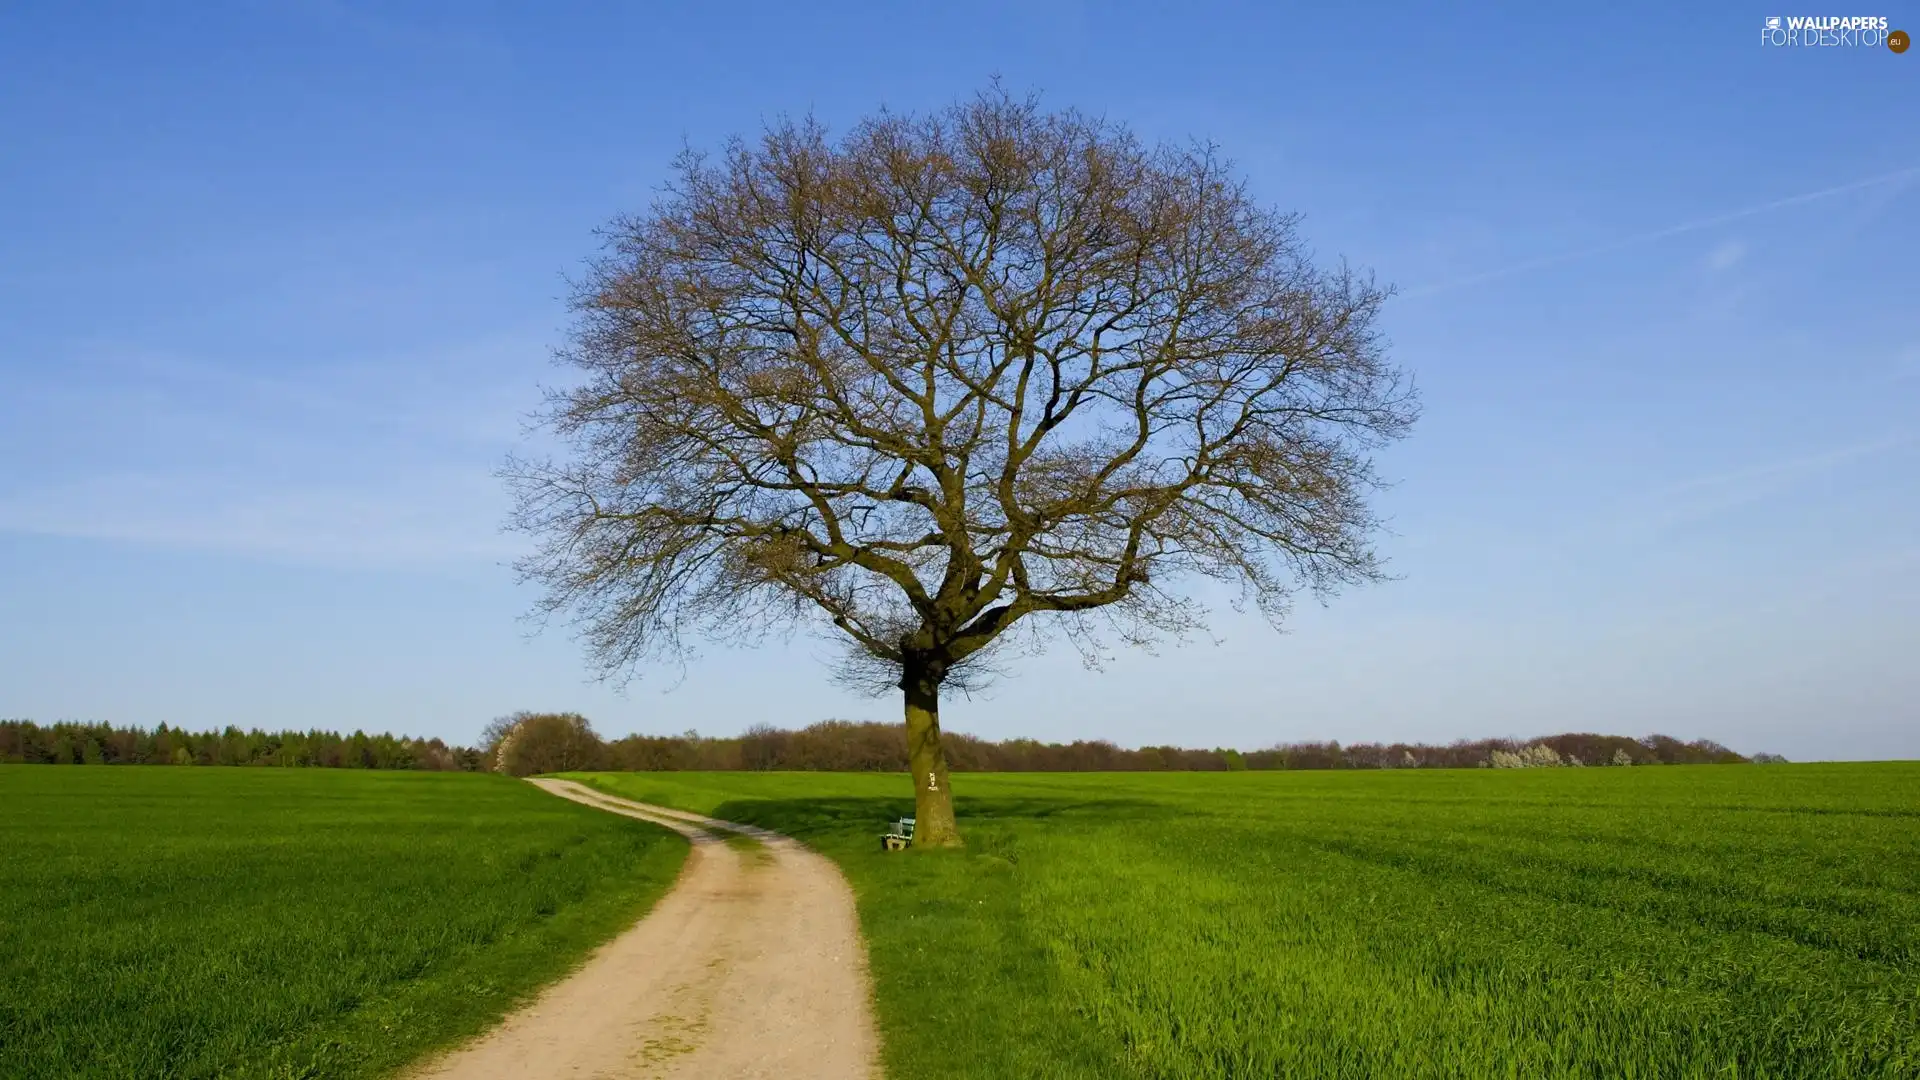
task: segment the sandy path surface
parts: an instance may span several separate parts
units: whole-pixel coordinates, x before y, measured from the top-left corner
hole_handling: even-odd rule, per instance
[[[673,828],[689,838],[693,847],[679,880],[646,917],[591,956],[581,968],[478,1039],[408,1074],[417,1080],[494,1080],[498,1078],[668,1078],[702,1080],[767,1077],[866,1080],[880,1076],[866,967],[851,890],[832,862],[779,834],[613,797],[569,781],[533,780],[552,794]],[[765,849],[742,851],[721,841],[725,831],[754,836]]]

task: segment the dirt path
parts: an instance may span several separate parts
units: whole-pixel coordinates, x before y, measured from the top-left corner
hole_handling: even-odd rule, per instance
[[[594,954],[583,966],[484,1036],[410,1074],[417,1080],[495,1080],[499,1078],[664,1078],[706,1080],[765,1077],[864,1080],[880,1076],[865,957],[850,889],[832,862],[779,834],[617,798],[569,781],[533,780],[552,794],[673,828],[694,845],[679,880],[646,917]],[[721,841],[723,831],[751,835],[765,847],[746,851]]]

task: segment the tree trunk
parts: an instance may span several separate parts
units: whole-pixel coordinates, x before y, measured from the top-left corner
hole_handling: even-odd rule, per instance
[[[942,744],[938,716],[939,680],[926,673],[910,671],[902,681],[905,698],[905,720],[907,728],[910,770],[916,793],[916,818],[913,842],[916,846],[956,847],[963,844],[955,821],[946,760]]]

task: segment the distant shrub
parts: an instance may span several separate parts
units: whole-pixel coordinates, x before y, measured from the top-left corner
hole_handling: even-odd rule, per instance
[[[1612,764],[1616,766],[1632,766],[1634,763],[1633,757],[1624,749],[1617,749],[1612,758]]]

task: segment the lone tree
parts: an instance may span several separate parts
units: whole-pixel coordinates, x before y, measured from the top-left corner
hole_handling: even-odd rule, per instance
[[[549,396],[545,419],[568,452],[558,460],[508,462],[517,525],[541,541],[520,571],[547,587],[545,611],[572,613],[605,674],[681,652],[691,637],[757,633],[791,622],[829,624],[845,636],[852,678],[903,692],[919,844],[959,844],[937,712],[942,685],[962,685],[1000,645],[1054,628],[1095,658],[1102,625],[1131,645],[1196,628],[1204,608],[1176,591],[1197,575],[1234,583],[1276,622],[1296,585],[1319,595],[1380,576],[1366,497],[1379,485],[1368,452],[1407,430],[1416,412],[1409,384],[1387,360],[1375,322],[1386,292],[1346,268],[1316,268],[1290,216],[1261,207],[1211,147],[1146,147],[1123,127],[1069,111],[1050,113],[995,89],[929,116],[875,115],[835,142],[816,121],[782,122],[711,157],[688,151],[650,213],[615,219],[572,300],[577,322],[559,358],[582,376]]]

